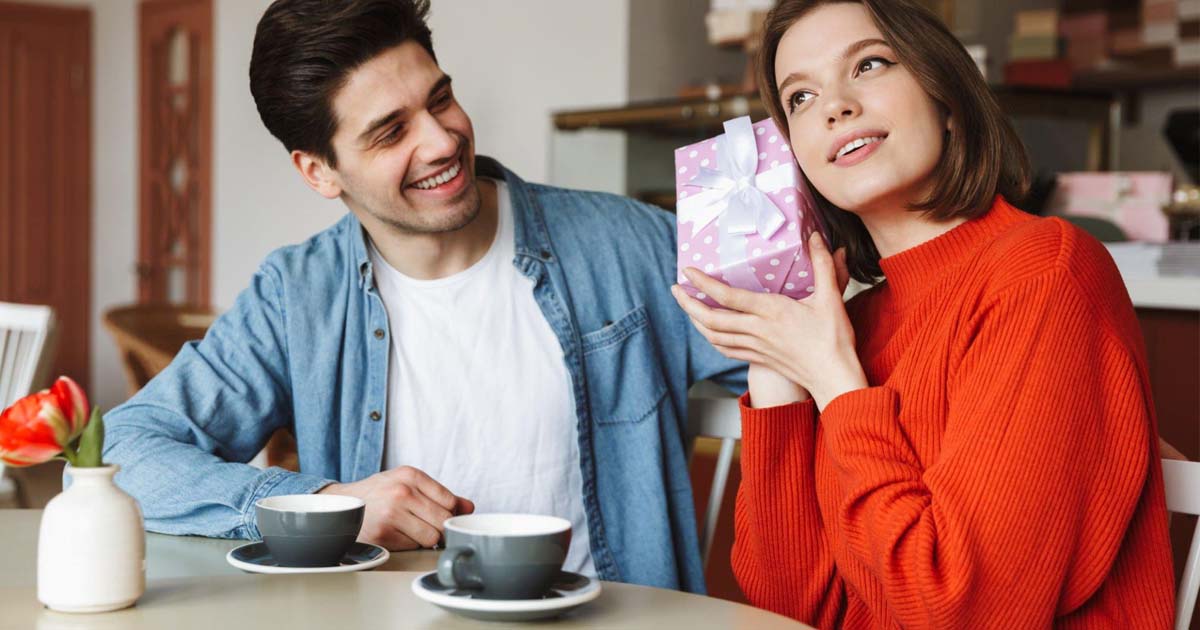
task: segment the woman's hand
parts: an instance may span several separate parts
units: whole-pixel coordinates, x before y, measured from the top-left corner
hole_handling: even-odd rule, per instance
[[[750,396],[749,403],[752,408],[763,408],[779,406],[794,402],[807,400],[811,397],[805,389],[770,368],[760,364],[749,363],[747,379]]]
[[[809,252],[813,263],[815,290],[808,298],[797,300],[775,294],[763,294],[730,287],[693,268],[685,269],[685,274],[695,287],[729,310],[714,309],[689,296],[678,285],[672,288],[673,295],[706,339],[727,357],[766,367],[808,390],[821,410],[840,394],[869,386],[855,351],[855,336],[844,306],[842,295],[848,278],[843,250],[832,256],[819,234],[815,233],[809,241]]]

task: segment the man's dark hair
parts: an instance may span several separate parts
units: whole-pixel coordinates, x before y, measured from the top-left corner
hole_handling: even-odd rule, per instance
[[[332,100],[354,69],[384,51],[411,40],[421,45],[436,61],[426,20],[429,0],[277,0],[269,6],[257,26],[249,72],[251,92],[265,126],[289,151],[300,150],[316,155],[334,168],[338,164],[331,140],[338,126]]]

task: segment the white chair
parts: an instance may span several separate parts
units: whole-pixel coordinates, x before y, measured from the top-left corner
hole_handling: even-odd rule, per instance
[[[711,549],[736,445],[741,438],[740,413],[736,396],[727,390],[709,382],[700,382],[689,393],[687,439],[687,457],[690,465],[694,452],[696,439],[702,437],[720,439],[720,446],[706,510],[699,524],[703,533],[701,539],[702,566],[707,567]]]
[[[1200,515],[1200,462],[1172,460],[1162,460],[1167,509],[1172,512],[1194,515]],[[1191,624],[1200,584],[1200,526],[1193,534],[1181,581],[1178,585],[1175,630],[1187,630]]]
[[[54,324],[54,313],[51,307],[0,302],[0,411],[43,384],[50,362]],[[4,476],[4,465],[0,462],[0,505],[14,503],[16,491],[14,482]]]

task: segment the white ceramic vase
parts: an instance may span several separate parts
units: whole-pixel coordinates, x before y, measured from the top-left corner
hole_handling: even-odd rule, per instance
[[[145,540],[141,510],[136,501],[115,485],[113,478],[119,467],[112,465],[92,468],[66,468],[73,481],[69,487],[50,501],[43,512],[38,543],[38,599],[50,609],[64,612],[87,613],[115,610],[131,606],[145,591]]]

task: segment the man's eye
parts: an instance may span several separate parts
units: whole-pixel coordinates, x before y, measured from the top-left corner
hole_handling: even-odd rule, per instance
[[[451,95],[447,93],[436,99],[432,107],[437,110],[441,110],[447,107],[451,102],[453,100]]]
[[[400,136],[403,129],[403,125],[395,125],[385,135],[380,138],[380,142],[383,144],[390,144],[396,141]]]

